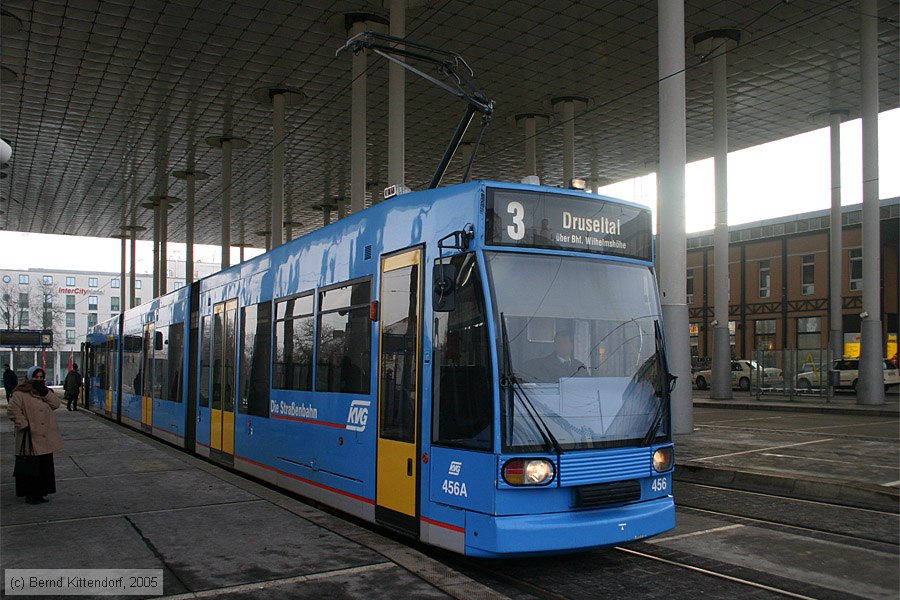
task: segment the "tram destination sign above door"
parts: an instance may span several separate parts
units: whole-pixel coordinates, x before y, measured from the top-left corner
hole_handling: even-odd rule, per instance
[[[541,248],[576,251],[618,256],[647,261],[652,261],[651,213],[649,209],[597,198],[588,198],[564,194],[511,190],[488,189],[486,209],[486,245]]]

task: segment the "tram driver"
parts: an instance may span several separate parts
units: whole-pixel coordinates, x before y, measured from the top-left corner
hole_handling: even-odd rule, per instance
[[[533,359],[525,363],[523,369],[526,381],[541,382],[558,382],[560,378],[589,376],[587,367],[580,361],[574,357],[574,337],[571,330],[559,330],[554,336],[554,351],[546,356]]]

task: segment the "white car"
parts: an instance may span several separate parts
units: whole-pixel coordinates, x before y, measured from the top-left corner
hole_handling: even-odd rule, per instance
[[[755,361],[743,359],[731,360],[731,383],[733,388],[737,387],[743,390],[749,390],[752,382],[759,383],[761,377],[763,387],[771,386],[783,382],[783,375],[781,369],[771,367],[762,369]],[[705,369],[692,374],[692,381],[698,389],[705,390],[712,384],[712,369]]]
[[[840,375],[839,388],[851,388],[856,392],[858,380],[859,359],[842,359],[833,362],[832,369],[838,371]],[[824,384],[826,375],[821,370],[817,371],[801,372],[797,377],[797,389],[811,389],[815,387],[820,387]],[[893,385],[900,384],[900,371],[890,360],[884,360],[883,373],[885,390]]]

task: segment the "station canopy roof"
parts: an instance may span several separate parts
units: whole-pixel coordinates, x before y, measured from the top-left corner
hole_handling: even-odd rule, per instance
[[[2,7],[2,81],[0,134],[14,149],[0,186],[0,224],[6,230],[105,237],[119,234],[130,210],[137,204],[136,223],[147,228],[139,237],[151,240],[153,211],[141,206],[161,192],[185,200],[186,184],[172,173],[191,168],[211,174],[196,187],[196,243],[220,243],[222,151],[207,144],[207,137],[242,137],[249,145],[233,152],[232,242],[263,246],[259,232],[268,229],[272,178],[272,106],[258,102],[253,91],[262,88],[295,88],[304,99],[286,109],[285,195],[295,235],[319,227],[323,216],[312,207],[350,194],[351,53],[334,54],[346,41],[344,14],[365,12],[388,17],[386,4],[324,0],[4,0]],[[524,174],[525,132],[514,120],[519,113],[546,113],[553,118],[537,134],[538,172],[547,185],[562,184],[562,126],[550,99],[574,95],[590,101],[576,113],[575,175],[590,176],[593,156],[600,177],[614,181],[654,171],[658,153],[657,1],[631,0],[533,2],[482,0],[408,1],[406,38],[462,55],[474,71],[474,81],[494,100],[496,109],[476,161],[472,177],[518,181]],[[685,0],[688,160],[712,155],[712,63],[693,52],[692,36],[711,29],[733,28],[742,31],[742,42],[728,54],[729,148],[735,150],[819,128],[809,114],[835,108],[848,108],[851,118],[860,115],[859,2],[831,0]],[[406,74],[406,184],[414,190],[425,188],[465,108],[464,102],[417,76]],[[388,60],[369,55],[367,79],[368,199],[379,199],[388,182]],[[880,0],[878,19],[880,111],[898,107],[898,3]],[[184,241],[184,201],[170,210],[169,240]],[[463,170],[459,152],[442,183],[460,182]]]

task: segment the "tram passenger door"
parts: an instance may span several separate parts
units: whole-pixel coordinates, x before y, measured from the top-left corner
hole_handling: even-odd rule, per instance
[[[236,380],[236,326],[237,300],[232,300],[214,305],[213,318],[213,335],[212,380],[210,422],[210,439],[211,457],[227,463],[233,463]]]
[[[418,536],[419,530],[417,494],[418,486],[418,424],[421,402],[421,391],[419,367],[421,349],[421,250],[417,249],[382,259],[381,272],[380,328],[378,394],[378,422],[376,504],[376,520],[386,525]]]
[[[146,432],[152,431],[153,398],[155,393],[154,386],[155,377],[154,372],[155,363],[154,359],[155,345],[155,325],[151,323],[144,326],[142,378],[141,417],[141,429]]]

